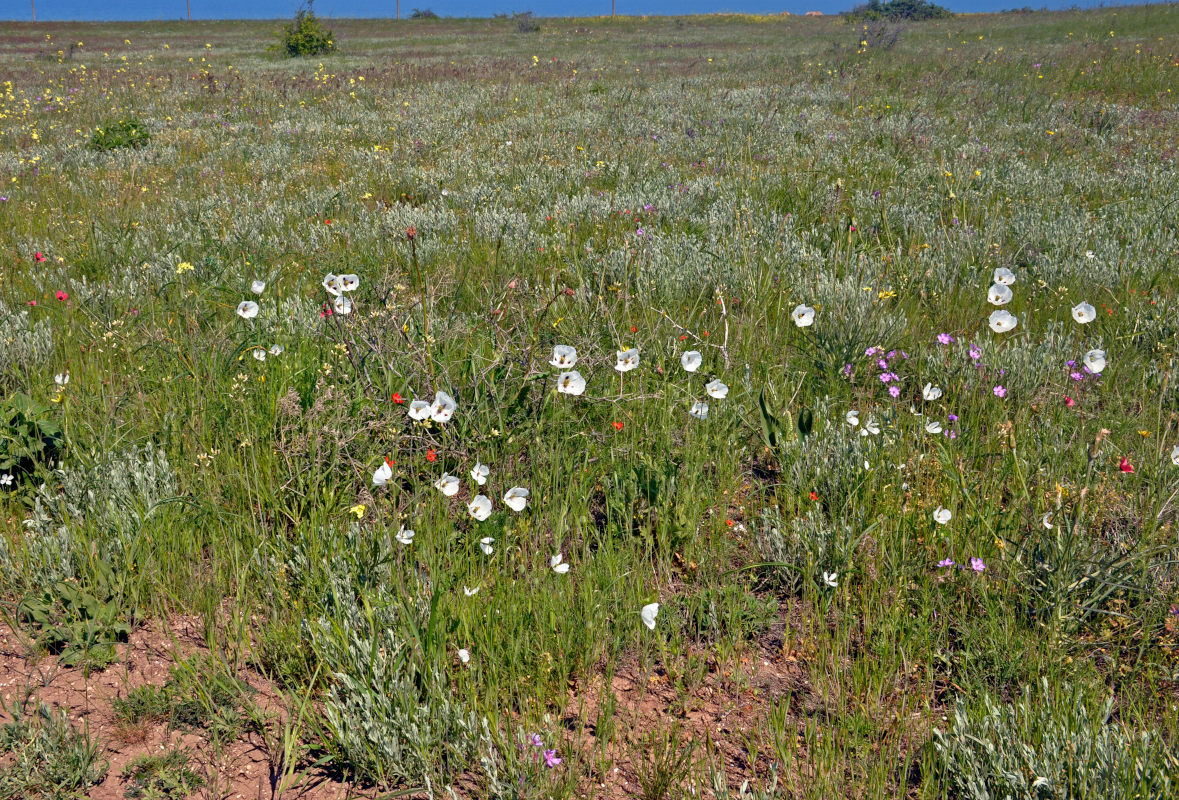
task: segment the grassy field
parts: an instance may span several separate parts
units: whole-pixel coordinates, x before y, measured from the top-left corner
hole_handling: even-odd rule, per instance
[[[1175,362],[1179,333],[1179,5],[964,17],[900,26],[793,17],[546,19],[531,33],[512,20],[332,21],[338,53],[296,60],[270,52],[278,22],[0,25],[0,402],[1,798],[396,796],[527,798],[1147,798],[1179,794],[1179,396]]]

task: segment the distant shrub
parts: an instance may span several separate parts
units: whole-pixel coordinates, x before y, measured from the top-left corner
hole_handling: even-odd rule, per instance
[[[512,20],[516,22],[518,33],[536,33],[540,31],[540,25],[530,10],[522,12],[516,12],[512,14]]]
[[[293,20],[281,33],[280,49],[289,57],[311,56],[324,54],[335,51],[335,42],[331,31],[325,28],[313,11],[312,4],[309,2],[298,10]]]
[[[91,139],[89,145],[92,150],[99,152],[109,151],[125,147],[138,148],[147,144],[150,139],[150,134],[145,124],[135,119],[126,119],[105,125],[97,130]]]
[[[1066,686],[1052,693],[1045,678],[1035,694],[1027,687],[1018,700],[1008,706],[985,696],[981,706],[958,704],[948,731],[934,731],[933,745],[952,796],[964,800],[984,800],[988,798],[1122,798],[1174,796],[1176,754],[1164,740],[1144,732],[1134,732],[1111,720],[1112,699],[1093,714],[1080,694]]]
[[[917,21],[940,18],[947,18],[953,16],[950,10],[927,0],[872,0],[867,3],[856,7],[849,13],[853,18],[866,20]]]
[[[409,19],[417,20],[426,19],[438,19],[439,15],[430,9],[420,9],[414,8],[409,16]]]

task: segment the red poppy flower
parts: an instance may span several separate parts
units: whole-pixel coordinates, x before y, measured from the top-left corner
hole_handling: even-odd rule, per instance
[[[426,457],[428,462],[432,462],[436,461],[437,457],[436,451],[432,448],[428,450]]]
[[[1129,461],[1127,457],[1123,456],[1120,461],[1119,468],[1123,473],[1134,473],[1134,467]]]
[[[401,394],[394,392],[391,397],[392,401],[397,404],[404,404],[404,399]]]
[[[630,329],[630,330],[632,333],[636,333],[637,331],[637,327],[632,325]]]
[[[809,495],[809,499],[812,501],[817,501],[818,497],[817,492],[813,491],[811,491]]]
[[[56,293],[56,299],[59,301],[64,301],[68,300],[69,296],[65,291],[59,290]]]
[[[1065,405],[1070,408],[1075,406],[1075,400],[1069,396],[1065,396],[1064,401]]]
[[[39,251],[34,253],[34,260],[39,263],[46,261],[46,257],[44,256],[42,252]]]
[[[616,421],[611,423],[615,429],[615,430],[620,431],[623,429],[624,423],[620,421]]]

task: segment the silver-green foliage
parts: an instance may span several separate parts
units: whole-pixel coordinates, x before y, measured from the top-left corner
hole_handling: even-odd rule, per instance
[[[36,322],[31,319],[29,310],[14,311],[0,299],[0,375],[6,374],[15,369],[20,370],[43,364],[47,361],[53,350],[53,337],[52,324],[47,318]]]
[[[1080,694],[1067,686],[1053,694],[1045,678],[1036,692],[1027,686],[1017,701],[1006,706],[986,695],[980,708],[959,703],[949,729],[935,731],[932,743],[951,796],[965,800],[992,800],[1098,798],[1105,800],[1173,796],[1179,776],[1179,757],[1173,747],[1156,735],[1141,731],[1130,731],[1111,719],[1112,698],[1093,712]]]

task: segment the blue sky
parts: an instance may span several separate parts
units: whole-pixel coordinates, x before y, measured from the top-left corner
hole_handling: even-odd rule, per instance
[[[619,14],[680,14],[722,12],[776,13],[782,11],[797,13],[814,10],[832,13],[848,9],[862,0],[659,0],[617,0]],[[125,20],[180,19],[185,17],[185,0],[36,0],[37,20]],[[444,16],[471,17],[526,10],[545,16],[591,16],[610,13],[610,0],[431,0],[402,0],[403,15],[414,7],[429,8]],[[193,18],[217,19],[234,18],[277,18],[291,16],[299,4],[297,0],[191,0]],[[392,17],[395,0],[317,0],[315,7],[318,14],[328,17]],[[943,0],[941,4],[959,12],[994,11],[1023,5],[1060,9],[1076,5],[1088,7],[1099,5],[1099,0]],[[32,20],[30,0],[0,0],[0,20]]]

